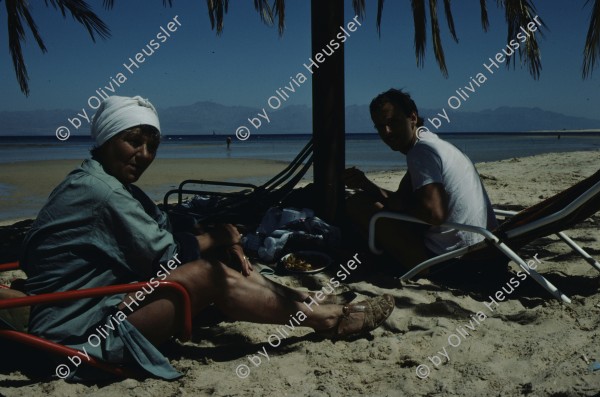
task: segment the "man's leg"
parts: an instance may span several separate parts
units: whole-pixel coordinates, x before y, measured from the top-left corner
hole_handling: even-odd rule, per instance
[[[381,219],[377,222],[376,233],[376,240],[377,246],[381,248],[390,255],[404,267],[410,269],[430,257],[429,253],[424,244],[424,236],[427,226],[413,223],[389,219]],[[375,213],[385,210],[384,206],[366,194],[362,193],[357,193],[346,200],[346,210],[349,217],[363,235],[368,239],[369,225],[370,220]]]

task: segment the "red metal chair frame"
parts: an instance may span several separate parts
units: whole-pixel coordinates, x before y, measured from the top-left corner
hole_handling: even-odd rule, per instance
[[[137,282],[137,283],[118,285],[60,292],[15,298],[0,299],[0,310],[5,309],[28,306],[39,304],[45,304],[75,300],[79,299],[133,292],[141,290],[142,286],[146,286],[147,282]],[[11,330],[0,329],[0,337],[16,341],[45,351],[49,353],[66,357],[85,355],[78,350],[23,332]],[[181,284],[170,281],[159,281],[158,289],[162,288],[173,290],[181,296],[184,316],[182,333],[177,337],[183,341],[191,340],[192,321],[191,316],[191,302],[188,293]],[[114,366],[90,356],[85,362],[94,367],[121,377],[134,377],[134,373],[124,368]],[[0,272],[19,269],[19,262],[0,264]]]

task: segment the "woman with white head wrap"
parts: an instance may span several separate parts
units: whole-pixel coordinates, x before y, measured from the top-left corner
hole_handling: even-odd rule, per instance
[[[96,147],[100,147],[111,138],[120,132],[130,128],[144,125],[154,127],[160,135],[160,126],[157,112],[155,108],[147,99],[137,96],[131,98],[118,96],[112,96],[103,101],[97,111],[93,118],[91,129],[91,134],[96,143]]]
[[[390,296],[374,298],[355,305],[340,306],[336,296],[311,295],[270,282],[254,272],[240,245],[240,235],[233,225],[218,225],[204,234],[173,233],[167,217],[134,183],[154,160],[159,145],[160,127],[156,111],[150,102],[140,97],[109,97],[102,103],[93,119],[91,129],[95,144],[91,159],[86,160],[54,190],[25,239],[21,264],[28,277],[25,287],[29,295],[147,281],[140,299],[139,292],[74,301],[68,304],[36,306],[31,311],[29,332],[83,351],[112,363],[136,363],[153,376],[171,379],[181,376],[155,348],[179,332],[181,314],[178,297],[164,290],[154,290],[160,279],[179,282],[189,293],[193,316],[212,303],[232,319],[265,323],[288,324],[291,316],[310,309],[310,316],[303,315],[303,325],[336,337],[345,337],[370,331],[378,326],[390,315],[395,303]],[[82,367],[72,368],[75,377],[89,377]],[[103,338],[90,339],[99,327],[104,331]]]

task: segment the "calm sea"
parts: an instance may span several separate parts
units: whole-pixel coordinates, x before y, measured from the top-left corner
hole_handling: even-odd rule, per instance
[[[240,158],[277,160],[287,162],[294,158],[310,139],[310,135],[251,135],[247,141],[239,141],[233,136],[230,150],[226,150],[226,136],[170,136],[164,137],[158,152],[158,158]],[[600,134],[573,135],[562,134],[560,139],[554,134],[488,134],[440,134],[442,138],[448,140],[468,155],[474,162],[493,161],[553,152],[600,150]],[[50,137],[0,137],[0,164],[47,160],[73,159],[81,160],[89,157],[89,150],[92,146],[91,138],[73,136],[63,142],[51,135]],[[406,168],[405,157],[401,154],[390,151],[379,139],[376,133],[368,134],[348,134],[346,141],[346,165],[358,167],[366,171],[391,170]],[[20,217],[34,217],[45,202],[45,196],[32,197],[19,208],[10,208],[0,205],[0,220],[14,219]],[[159,201],[172,184],[158,187],[145,191],[153,198]],[[0,178],[0,204],[3,197],[8,197],[16,187],[2,183]],[[236,181],[257,184],[263,183],[265,178],[248,178]]]
[[[557,134],[495,133],[477,134],[467,133],[439,134],[444,139],[452,143],[469,156],[474,162],[491,161],[554,152],[600,150],[600,134],[562,134],[559,140]],[[225,135],[209,136],[205,135],[165,136],[158,151],[158,158],[245,158],[290,161],[310,139],[310,135],[282,135],[251,135],[247,141],[239,141],[233,136],[230,150],[226,150]],[[89,137],[72,136],[66,141],[60,141],[52,136],[47,137],[0,137],[0,163],[25,162],[39,160],[72,159],[83,159],[88,157],[92,142]],[[389,150],[379,139],[376,133],[367,134],[348,134],[346,140],[346,166],[356,166],[367,171],[405,168],[404,156]]]

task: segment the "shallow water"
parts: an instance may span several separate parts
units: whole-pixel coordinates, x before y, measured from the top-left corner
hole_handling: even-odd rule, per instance
[[[164,137],[158,152],[158,158],[245,158],[291,161],[310,139],[310,135],[251,135],[247,141],[240,141],[234,138],[229,151],[225,146],[225,136],[170,136]],[[557,135],[524,134],[440,134],[442,138],[452,143],[469,156],[473,162],[494,161],[516,157],[522,157],[545,153],[590,150],[600,150],[600,134],[592,135],[582,135],[562,134],[561,139],[557,139]],[[88,158],[92,142],[89,137],[71,137],[68,141],[62,142],[53,137],[0,137],[0,163],[42,160],[75,159]],[[390,151],[379,139],[376,134],[347,134],[346,139],[346,166],[355,166],[368,171],[404,168],[406,164],[403,154]]]

